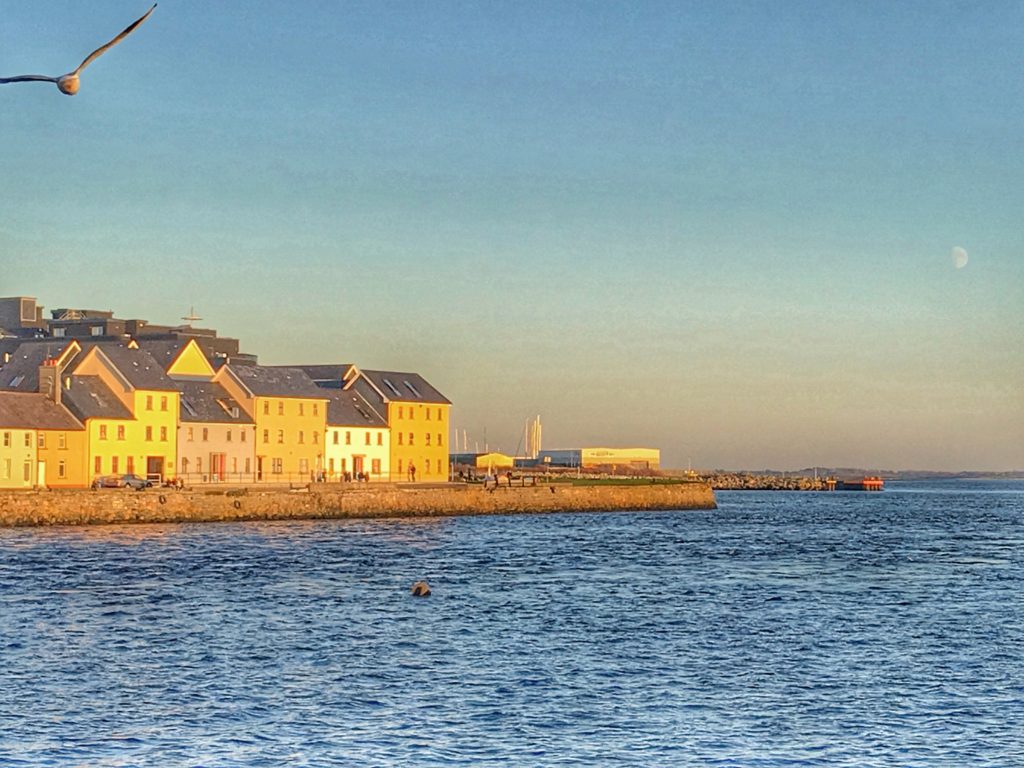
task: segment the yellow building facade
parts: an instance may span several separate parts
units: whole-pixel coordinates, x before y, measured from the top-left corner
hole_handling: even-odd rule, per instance
[[[308,483],[321,477],[324,472],[324,444],[326,429],[327,398],[305,373],[298,369],[248,365],[237,366],[223,365],[213,379],[252,416],[254,424],[254,481],[260,482]]]

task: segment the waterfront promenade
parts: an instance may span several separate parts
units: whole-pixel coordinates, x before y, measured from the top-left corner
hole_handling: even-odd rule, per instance
[[[459,484],[411,485],[406,484],[345,488],[314,485],[298,489],[246,487],[226,490],[203,488],[183,490],[155,489],[139,492],[123,489],[91,491],[22,491],[0,492],[0,526],[28,526],[292,519],[414,517],[437,516],[521,514],[572,512],[712,509],[716,506],[714,494],[708,484],[696,482],[578,487],[547,485],[493,489]]]

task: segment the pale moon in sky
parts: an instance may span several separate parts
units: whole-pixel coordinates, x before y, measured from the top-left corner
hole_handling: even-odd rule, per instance
[[[956,246],[951,249],[951,255],[954,266],[958,269],[964,268],[968,262],[968,252],[962,247]]]

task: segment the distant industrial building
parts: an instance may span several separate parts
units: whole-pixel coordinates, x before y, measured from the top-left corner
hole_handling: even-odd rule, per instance
[[[617,448],[596,447],[559,450],[541,450],[535,461],[536,465],[567,468],[578,468],[595,471],[644,470],[660,470],[660,450],[652,448]]]

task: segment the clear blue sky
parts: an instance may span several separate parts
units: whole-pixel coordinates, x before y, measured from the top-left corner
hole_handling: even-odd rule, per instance
[[[168,323],[194,305],[205,321],[271,363],[335,361],[420,372],[455,401],[454,422],[474,440],[513,453],[527,416],[542,414],[547,448],[600,444],[659,446],[668,466],[797,468],[814,464],[946,469],[1024,469],[1024,4],[1017,2],[484,3],[210,2],[164,0],[143,27],[84,71],[80,94],[66,98],[51,84],[0,85],[0,295],[32,295],[48,306],[89,306]],[[147,8],[146,0],[0,2],[0,75],[64,73]],[[954,245],[970,253],[966,268],[953,267]]]

